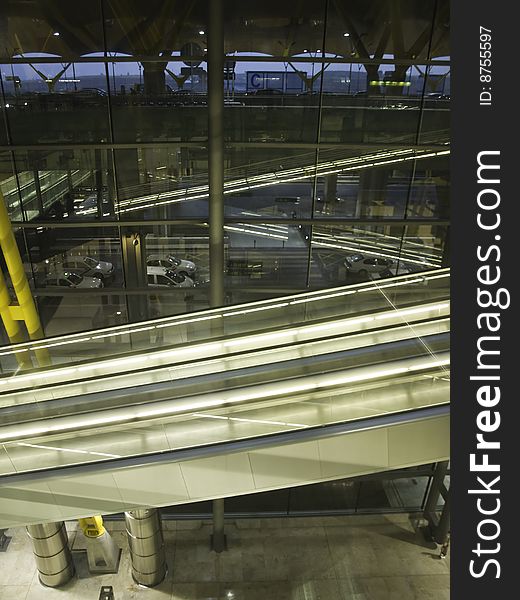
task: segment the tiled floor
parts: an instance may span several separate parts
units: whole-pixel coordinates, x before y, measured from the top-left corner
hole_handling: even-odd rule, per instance
[[[219,555],[209,550],[210,523],[198,521],[166,521],[163,525],[169,571],[166,580],[154,589],[141,588],[133,582],[130,572],[130,560],[122,522],[108,522],[107,527],[123,550],[118,575],[86,576],[77,577],[59,590],[42,587],[37,577],[28,539],[24,530],[8,530],[13,537],[7,553],[0,555],[0,600],[42,600],[46,599],[75,600],[98,599],[101,585],[113,585],[115,600],[149,599],[179,600],[449,600],[449,557],[440,560],[438,548],[425,542],[420,533],[415,532],[413,521],[406,515],[354,516],[317,518],[243,519],[225,523],[229,550]],[[80,548],[82,544],[72,522],[68,526],[72,548]]]

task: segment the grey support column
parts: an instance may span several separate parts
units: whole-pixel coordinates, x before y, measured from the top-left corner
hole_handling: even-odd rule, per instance
[[[209,215],[210,289],[210,306],[217,307],[224,305],[224,198],[223,194],[224,176],[224,138],[223,129],[224,107],[224,38],[223,15],[223,0],[210,0],[208,4],[209,15],[208,44],[208,111],[209,155],[208,159],[209,171]],[[213,500],[213,534],[211,538],[211,548],[217,552],[221,552],[226,549],[224,529],[224,499]]]
[[[168,63],[166,62],[149,62],[143,61],[144,93],[149,96],[163,95],[165,92],[165,69]]]
[[[125,513],[126,527],[132,563],[132,576],[137,583],[148,587],[157,586],[164,578],[166,574],[166,568],[164,544],[159,512],[157,509],[141,509]]]
[[[51,523],[34,525],[27,526],[27,532],[31,540],[40,582],[44,585],[50,587],[58,587],[68,582],[74,574],[74,568],[70,551],[68,544],[68,539],[64,522]]]
[[[223,7],[223,0],[210,0],[208,4],[209,13],[208,48],[208,107],[209,151],[208,163],[209,171],[209,246],[210,268],[210,306],[215,307],[222,306],[224,302],[224,200],[223,196],[224,168],[223,120],[224,112],[224,82],[223,78],[224,58]]]
[[[220,553],[228,548],[224,531],[224,499],[217,499],[213,501],[213,533],[211,537],[211,547],[215,552]]]

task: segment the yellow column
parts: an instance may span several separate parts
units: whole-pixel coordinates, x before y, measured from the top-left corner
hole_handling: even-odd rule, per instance
[[[21,330],[17,321],[13,319],[10,310],[11,299],[7,287],[6,283],[1,270],[0,271],[0,316],[3,322],[7,334],[11,343],[13,344],[18,343],[23,341],[23,338]]]
[[[8,337],[12,345],[23,341],[23,337],[21,329],[18,322],[12,317],[10,308],[11,300],[6,284],[5,279],[0,269],[0,317],[2,321]],[[32,363],[28,352],[21,352],[14,355],[21,368],[32,368]]]
[[[3,253],[7,267],[14,289],[19,306],[18,310],[21,316],[20,320],[24,321],[31,340],[37,340],[43,338],[43,333],[31,290],[26,276],[17,244],[12,229],[10,220],[7,211],[3,195],[0,189],[0,247]],[[47,366],[50,362],[47,351],[40,350],[35,352],[40,366]]]

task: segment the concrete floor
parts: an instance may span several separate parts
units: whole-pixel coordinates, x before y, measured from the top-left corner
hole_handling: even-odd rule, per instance
[[[0,600],[98,599],[101,585],[113,585],[114,600],[149,599],[168,600],[355,600],[449,600],[449,558],[439,559],[439,548],[424,541],[422,535],[414,530],[415,517],[400,515],[233,520],[226,524],[229,551],[217,555],[209,550],[210,523],[199,521],[166,521],[163,525],[169,572],[164,582],[154,589],[141,588],[133,582],[130,571],[130,559],[122,522],[107,522],[107,528],[123,550],[118,575],[89,576],[80,566],[82,554],[74,552],[84,546],[84,540],[73,522],[68,525],[71,546],[79,575],[59,590],[42,587],[38,580],[28,540],[24,529],[10,530],[6,534],[13,537],[7,552],[0,555]]]

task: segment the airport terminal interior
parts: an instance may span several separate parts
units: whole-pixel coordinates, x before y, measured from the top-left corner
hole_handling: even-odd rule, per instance
[[[57,0],[3,0],[0,13],[0,600],[163,598],[167,600],[445,600],[449,599],[450,485],[450,2],[444,0]]]

